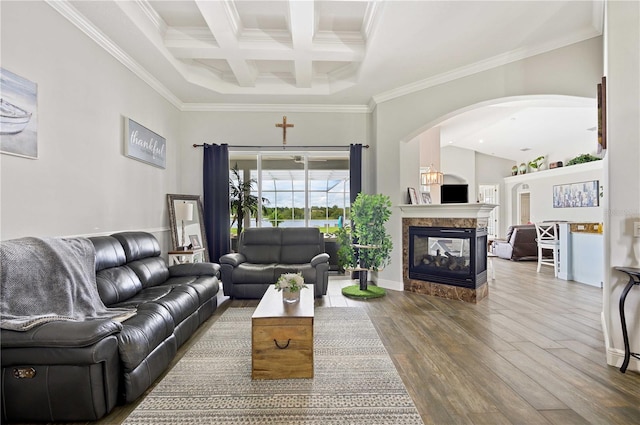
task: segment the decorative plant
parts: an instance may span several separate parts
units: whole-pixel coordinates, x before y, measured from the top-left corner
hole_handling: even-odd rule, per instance
[[[356,262],[354,250],[352,244],[353,243],[351,235],[347,227],[339,227],[336,235],[339,248],[337,252],[338,259],[338,263],[339,267],[343,270],[348,267],[355,267]]]
[[[280,276],[275,284],[275,288],[279,291],[286,289],[292,292],[297,292],[304,288],[308,286],[304,283],[304,279],[301,273],[285,273]]]
[[[234,215],[232,225],[237,222],[237,234],[240,235],[243,229],[244,219],[245,215],[254,215],[257,223],[258,197],[250,193],[253,189],[253,185],[257,183],[256,179],[251,179],[244,181],[236,163],[231,171],[235,179],[230,178],[230,212]],[[268,199],[263,197],[262,200],[263,205],[269,203]]]
[[[391,202],[388,196],[380,194],[367,194],[359,193],[351,208],[351,218],[353,225],[350,235],[345,227],[344,234],[338,236],[340,244],[339,259],[345,260],[344,267],[358,267],[374,270],[380,270],[389,264],[391,251],[393,247],[391,237],[386,232],[385,224],[391,216]],[[369,247],[359,249],[356,257],[352,244],[352,240],[356,240],[357,244]]]
[[[568,161],[565,165],[566,166],[567,166],[584,163],[601,160],[601,158],[595,156],[590,154],[582,154]]]
[[[529,162],[529,166],[534,169],[539,169],[539,168],[544,160],[545,156],[543,155],[536,158]]]
[[[368,286],[368,270],[382,270],[390,261],[390,254],[393,247],[391,237],[386,232],[385,224],[391,216],[391,202],[388,196],[377,194],[371,195],[360,193],[351,206],[351,218],[353,225],[350,233],[346,228],[340,229],[338,235],[340,246],[338,253],[340,267],[351,268],[359,272],[359,285],[346,286],[342,288],[342,294],[349,297],[364,299],[381,297],[385,295],[385,289],[375,286]]]

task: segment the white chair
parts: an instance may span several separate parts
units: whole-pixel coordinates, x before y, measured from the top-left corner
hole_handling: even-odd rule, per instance
[[[535,226],[537,235],[538,259],[537,272],[539,273],[542,265],[546,265],[553,266],[555,278],[558,276],[559,262],[559,243],[557,223],[553,222],[548,222],[544,223],[535,223]],[[552,258],[545,258],[543,255],[543,250],[552,250]]]

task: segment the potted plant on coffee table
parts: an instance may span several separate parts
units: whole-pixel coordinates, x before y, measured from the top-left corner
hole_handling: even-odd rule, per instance
[[[383,288],[368,285],[368,272],[373,271],[381,271],[390,261],[390,254],[393,247],[391,236],[387,234],[385,224],[391,216],[391,202],[388,196],[380,194],[367,194],[359,193],[351,208],[351,219],[353,224],[350,234],[345,227],[343,235],[339,235],[343,241],[351,241],[351,243],[341,243],[338,255],[342,262],[347,262],[340,265],[348,270],[359,272],[359,285],[347,286],[341,292],[346,296],[361,298],[372,298],[382,296],[386,293]]]

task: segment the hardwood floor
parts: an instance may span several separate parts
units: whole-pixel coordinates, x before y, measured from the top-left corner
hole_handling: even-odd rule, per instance
[[[365,301],[356,301],[342,296],[341,288],[354,282],[337,276],[331,276],[328,295],[316,301],[317,306],[350,306],[365,308],[381,337],[420,413],[425,424],[625,424],[640,423],[640,374],[630,371],[624,374],[606,364],[600,317],[602,306],[602,289],[554,278],[552,270],[544,268],[538,275],[535,262],[517,262],[495,259],[496,280],[490,281],[489,297],[476,305],[406,292],[388,291],[387,297]],[[216,313],[179,352],[175,362],[227,308],[257,305],[257,300],[225,302]],[[112,413],[97,424],[120,424],[136,405],[118,406]]]

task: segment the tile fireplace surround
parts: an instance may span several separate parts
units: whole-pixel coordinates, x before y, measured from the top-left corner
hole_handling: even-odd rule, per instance
[[[488,286],[486,280],[478,283],[475,288],[468,288],[441,283],[414,279],[409,278],[409,226],[431,227],[487,229],[489,213],[498,205],[476,203],[478,204],[442,204],[420,205],[399,205],[402,212],[403,252],[403,276],[404,290],[408,291],[450,299],[454,299],[472,303],[476,303],[488,296]]]

